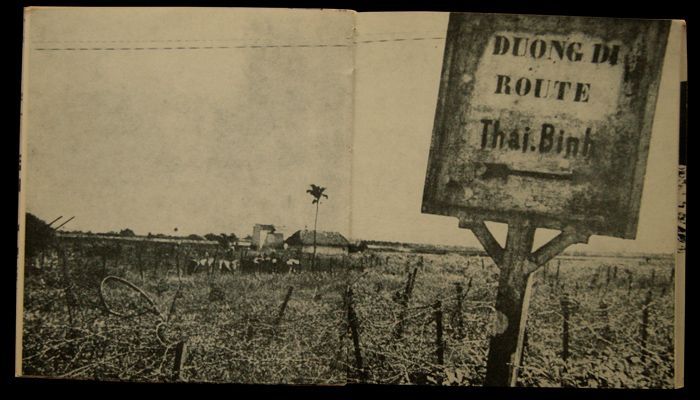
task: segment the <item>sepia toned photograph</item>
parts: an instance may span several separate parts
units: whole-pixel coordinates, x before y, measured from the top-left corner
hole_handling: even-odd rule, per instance
[[[17,308],[16,376],[70,380],[315,385],[420,385],[473,387],[676,388],[683,385],[685,260],[685,167],[679,164],[681,82],[685,81],[685,21],[445,12],[365,12],[303,9],[26,7],[23,52]]]

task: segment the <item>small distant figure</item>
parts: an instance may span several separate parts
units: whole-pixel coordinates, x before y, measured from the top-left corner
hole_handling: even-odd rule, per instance
[[[297,259],[291,258],[286,261],[286,264],[289,268],[289,273],[293,273],[295,272],[297,267],[300,265],[300,261]]]

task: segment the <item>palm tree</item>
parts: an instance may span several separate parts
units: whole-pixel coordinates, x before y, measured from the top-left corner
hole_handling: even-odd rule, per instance
[[[316,209],[314,226],[313,239],[313,248],[312,269],[315,265],[316,247],[316,237],[317,225],[318,213],[320,202],[322,197],[329,198],[324,192],[327,188],[319,186],[311,183],[310,188],[306,192],[310,194],[313,198],[312,204],[316,204]]]

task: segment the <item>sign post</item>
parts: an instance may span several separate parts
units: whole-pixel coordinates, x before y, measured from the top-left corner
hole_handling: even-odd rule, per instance
[[[516,385],[534,271],[574,243],[587,243],[591,234],[635,238],[652,122],[670,22],[567,17],[479,14],[451,14],[447,33],[442,74],[423,197],[422,213],[457,216],[460,228],[470,229],[500,269],[499,284],[496,299],[496,329],[490,340],[485,386],[512,386]],[[533,253],[534,234],[537,228],[559,229],[560,234]],[[507,241],[503,249],[485,225],[485,221],[508,223]]]

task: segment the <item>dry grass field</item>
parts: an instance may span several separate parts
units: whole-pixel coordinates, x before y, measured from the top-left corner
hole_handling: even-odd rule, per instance
[[[423,254],[381,251],[362,255],[356,253],[337,261],[322,260],[315,271],[303,267],[296,271],[242,268],[232,273],[216,270],[187,274],[182,272],[183,255],[176,255],[165,245],[150,244],[137,255],[133,247],[110,250],[99,242],[62,243],[59,253],[43,257],[44,261],[28,260],[25,276],[22,365],[24,374],[77,379],[315,384],[341,384],[356,382],[403,384],[481,385],[484,377],[489,336],[498,326],[493,308],[499,271],[488,258],[458,254]],[[560,257],[536,273],[518,385],[597,387],[673,387],[673,287],[671,258],[586,258]]]

